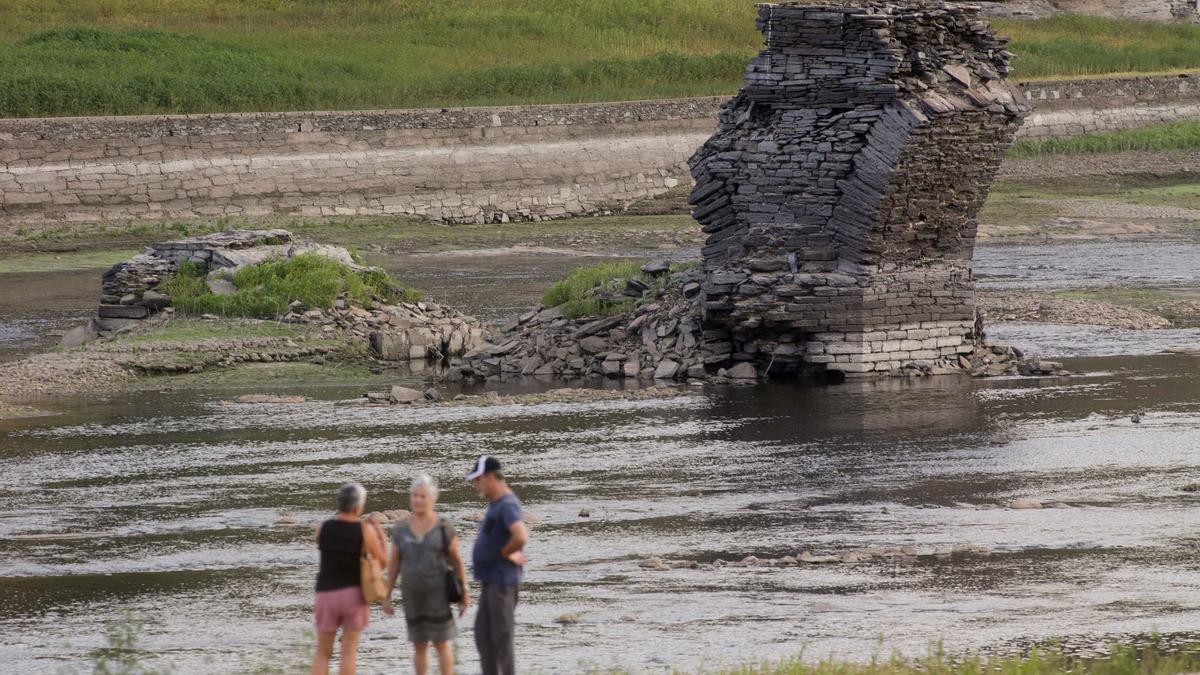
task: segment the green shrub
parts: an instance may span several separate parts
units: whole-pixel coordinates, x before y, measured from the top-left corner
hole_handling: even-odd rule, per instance
[[[356,271],[338,261],[315,254],[304,254],[292,258],[266,262],[241,268],[230,278],[236,291],[226,295],[216,295],[209,290],[206,283],[207,270],[202,266],[184,263],[175,276],[164,282],[163,287],[180,313],[190,315],[209,313],[224,316],[263,318],[275,318],[285,313],[292,302],[299,301],[309,308],[332,308],[338,298],[344,294],[349,301],[356,304],[364,304],[372,300],[387,302],[417,302],[421,294],[398,285],[389,275],[380,270]]]

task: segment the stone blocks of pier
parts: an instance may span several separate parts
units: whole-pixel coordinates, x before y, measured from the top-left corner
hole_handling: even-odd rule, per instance
[[[744,89],[721,109],[718,131],[689,161],[697,184],[689,199],[705,232],[703,302],[705,327],[729,359],[755,361],[775,371],[831,369],[853,374],[893,371],[906,366],[951,367],[979,340],[971,268],[979,210],[1005,153],[1028,110],[1019,92],[1005,80],[1010,54],[973,9],[919,0],[898,5],[871,2],[819,5],[785,3],[759,5],[759,26],[766,36],[766,48],[748,66]]]

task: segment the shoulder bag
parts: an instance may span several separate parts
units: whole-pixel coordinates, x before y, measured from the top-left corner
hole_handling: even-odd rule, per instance
[[[445,577],[445,586],[448,603],[453,604],[461,602],[465,592],[463,581],[451,564],[449,557],[449,548],[452,536],[455,534],[451,526],[443,520],[440,522],[443,539],[443,550],[446,564]]]
[[[367,525],[363,523],[363,546],[360,559],[360,584],[364,598],[367,603],[373,603],[384,599],[388,594],[381,562],[374,559],[370,554],[366,545],[365,529]]]

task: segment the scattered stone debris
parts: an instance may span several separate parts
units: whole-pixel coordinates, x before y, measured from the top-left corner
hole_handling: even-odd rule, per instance
[[[1180,488],[1181,491],[1189,493],[1200,493],[1200,483],[1191,483]]]
[[[697,381],[719,384],[755,384],[772,368],[759,368],[747,355],[729,357],[726,332],[704,330],[699,296],[688,298],[685,290],[702,276],[697,268],[671,273],[670,283],[643,298],[635,310],[617,315],[567,319],[559,308],[537,308],[509,322],[502,331],[485,336],[486,342],[452,365],[443,378],[448,381],[503,381],[525,377],[568,380]],[[969,373],[975,377],[1016,376],[1069,376],[1061,363],[1031,358],[1012,346],[977,346],[946,361],[904,360],[886,374],[905,377]],[[793,345],[797,354],[810,348],[808,342]]]
[[[464,355],[461,362],[446,373],[447,380],[498,380],[523,376],[568,379],[596,378],[657,380],[668,381],[708,377],[698,297],[687,297],[682,289],[698,284],[702,274],[696,268],[671,273],[667,285],[663,289],[646,291],[639,306],[631,312],[609,316],[567,319],[560,308],[537,308],[506,324],[501,332],[487,336],[487,342]]]

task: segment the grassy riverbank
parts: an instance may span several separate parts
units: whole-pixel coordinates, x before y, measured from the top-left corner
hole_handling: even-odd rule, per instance
[[[1187,120],[1178,122],[1159,124],[1132,129],[1089,133],[1066,138],[1024,139],[1015,141],[1008,154],[1014,157],[1035,157],[1068,154],[1097,154],[1136,151],[1148,151],[1155,152],[1200,149],[1200,121]]]
[[[432,4],[423,0],[203,0],[59,0],[0,0],[0,117],[406,107],[594,101],[729,94],[740,86],[746,62],[761,46],[752,3],[723,0],[465,0]],[[1024,79],[1200,68],[1200,27],[1062,15],[1033,22],[994,21],[1000,31],[1013,37],[1016,77]]]

